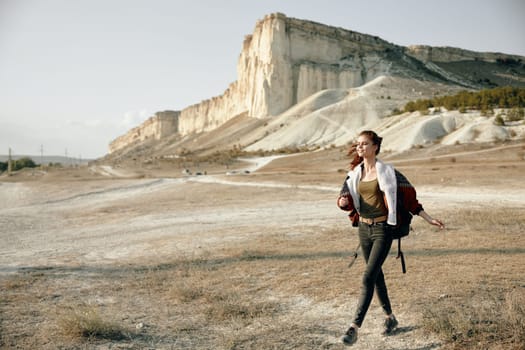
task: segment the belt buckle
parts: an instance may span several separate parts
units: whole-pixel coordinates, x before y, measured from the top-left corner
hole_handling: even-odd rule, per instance
[[[360,217],[360,221],[370,226],[376,225],[385,221],[386,218],[384,217],[370,218],[366,218]],[[379,220],[380,219],[382,220]]]
[[[374,219],[372,218],[362,218],[362,222],[363,222],[369,226],[372,226],[374,223]]]

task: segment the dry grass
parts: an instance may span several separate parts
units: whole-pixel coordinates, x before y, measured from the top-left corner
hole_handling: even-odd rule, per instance
[[[523,235],[525,227],[525,213],[521,210],[513,209],[491,210],[474,210],[470,209],[452,217],[451,225],[457,244],[458,257],[451,262],[456,273],[449,289],[423,308],[423,325],[426,330],[439,334],[452,349],[524,349],[525,339],[525,286],[520,275],[525,247],[525,239]],[[461,223],[463,232],[456,232]],[[438,278],[437,282],[445,282]]]
[[[359,291],[364,264],[361,255],[350,270],[347,266],[357,242],[357,236],[342,213],[340,226],[297,225],[274,232],[256,233],[248,239],[222,241],[212,250],[197,253],[174,251],[171,260],[120,262],[113,264],[65,265],[20,269],[13,273],[0,275],[0,348],[5,349],[292,349],[342,349],[339,338],[350,321]],[[394,245],[384,270],[394,309],[404,330],[374,348],[447,349],[523,349],[525,286],[523,278],[523,264],[525,253],[525,212],[520,208],[471,207],[443,212],[429,211],[445,220],[448,229],[440,233],[416,217],[413,232],[403,243],[409,273],[403,276]],[[303,157],[277,161],[263,171],[245,179],[315,184],[339,184],[344,176],[336,171],[346,162],[344,152],[336,149],[325,153],[317,152]],[[443,179],[454,178],[456,183],[480,180],[471,186],[487,183],[503,172],[499,165],[465,163],[462,156],[456,156],[457,162],[439,159],[414,166],[408,161],[403,169],[415,184],[441,184]],[[517,163],[516,167],[505,168],[505,178],[492,186],[508,190],[507,183],[521,183],[523,166]],[[155,197],[155,205],[140,208],[138,215],[184,200],[171,194]],[[366,345],[374,333],[366,333],[373,325],[379,307],[375,298],[359,339]],[[208,191],[195,184],[187,186],[194,196],[201,197]],[[214,205],[220,205],[232,197],[210,198]],[[468,174],[480,174],[482,169],[489,175],[479,180]],[[305,203],[309,205],[320,195],[313,192]],[[97,220],[90,211],[85,220]],[[250,235],[249,228],[238,235]],[[119,212],[121,208],[111,207],[112,212]],[[328,169],[321,176],[318,169]],[[265,196],[273,198],[272,189]],[[250,189],[250,194],[263,195]]]
[[[29,269],[3,279],[1,285],[1,343],[4,348],[30,348],[36,345],[43,349],[62,347],[74,349],[102,347],[118,343],[126,348],[205,348],[228,349],[255,348],[279,349],[286,348],[339,348],[339,344],[326,340],[338,337],[349,319],[350,308],[339,308],[357,297],[363,263],[360,257],[350,271],[346,266],[356,239],[344,228],[319,228],[307,235],[265,235],[197,257],[181,257],[168,263],[144,266]],[[416,230],[404,243],[409,273],[402,276],[397,260],[390,258],[384,268],[396,307],[420,315],[423,330],[438,334],[442,339],[444,348],[463,349],[494,348],[519,349],[525,340],[523,331],[525,292],[521,262],[525,251],[523,234],[525,219],[521,211],[506,209],[498,211],[472,210],[447,215],[450,229],[444,233],[438,233],[416,220]],[[325,310],[312,316],[309,310],[321,307]]]
[[[451,347],[456,349],[473,348],[494,348],[523,349],[525,342],[525,330],[523,326],[525,322],[525,292],[516,289],[495,294],[491,291],[484,290],[482,285],[478,291],[473,293],[472,298],[466,302],[448,298],[444,298],[436,303],[424,309],[424,327],[430,331],[437,333],[451,343]]]
[[[80,307],[67,307],[60,313],[62,314],[57,321],[59,327],[62,331],[63,335],[67,337],[78,338],[96,339],[121,340],[127,338],[127,331],[116,322],[111,320],[108,316],[102,316],[98,308],[90,306],[84,306]]]

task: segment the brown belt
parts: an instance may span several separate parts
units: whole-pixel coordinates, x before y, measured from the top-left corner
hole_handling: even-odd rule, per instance
[[[386,221],[388,217],[386,216],[379,216],[381,217],[371,218],[366,218],[360,217],[360,221],[369,225],[371,225],[382,222]]]

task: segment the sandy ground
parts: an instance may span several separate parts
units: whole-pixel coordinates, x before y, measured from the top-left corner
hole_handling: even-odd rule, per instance
[[[305,239],[324,227],[348,227],[348,222],[344,213],[336,208],[335,201],[345,173],[332,171],[326,176],[302,174],[306,178],[296,182],[294,176],[283,176],[279,161],[292,167],[290,159],[255,159],[245,167],[251,173],[235,175],[180,176],[171,178],[126,178],[132,174],[122,169],[116,170],[108,166],[78,170],[75,176],[69,176],[54,180],[19,181],[23,178],[0,182],[0,274],[13,274],[25,268],[98,266],[134,264],[144,264],[166,260],[179,256],[196,256],[235,243],[240,243],[268,233],[299,236]],[[439,180],[418,186],[419,198],[429,212],[438,215],[453,210],[490,205],[525,209],[525,188],[517,175],[512,175],[512,186],[503,181],[505,191],[496,180],[492,185],[477,186],[475,169],[468,174],[462,174],[463,181],[440,183]],[[423,335],[416,325],[416,316],[403,309],[397,316],[403,320],[404,331],[387,341],[391,348],[432,349],[439,348],[439,343],[435,338]],[[327,313],[332,315],[325,327],[341,330],[348,321],[348,312],[355,304],[355,300],[349,300],[347,305],[317,305],[298,297],[297,302],[302,314],[313,319]],[[369,321],[360,334],[360,348],[373,349],[385,346],[385,340],[379,333],[381,314],[377,307],[371,307]],[[326,343],[339,344],[339,337],[328,336]],[[522,173],[523,164],[519,163],[515,173]],[[407,171],[411,171],[408,165],[397,160]],[[449,176],[460,176],[448,171]],[[450,162],[439,165],[442,169]],[[299,165],[302,158],[296,157]]]

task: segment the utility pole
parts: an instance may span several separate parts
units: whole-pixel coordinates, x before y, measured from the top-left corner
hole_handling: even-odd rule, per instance
[[[41,160],[40,165],[42,168],[43,164],[43,144],[41,144],[40,150],[41,156]]]
[[[8,157],[8,176],[10,176],[12,171],[12,161],[11,152],[11,148],[9,148]]]

